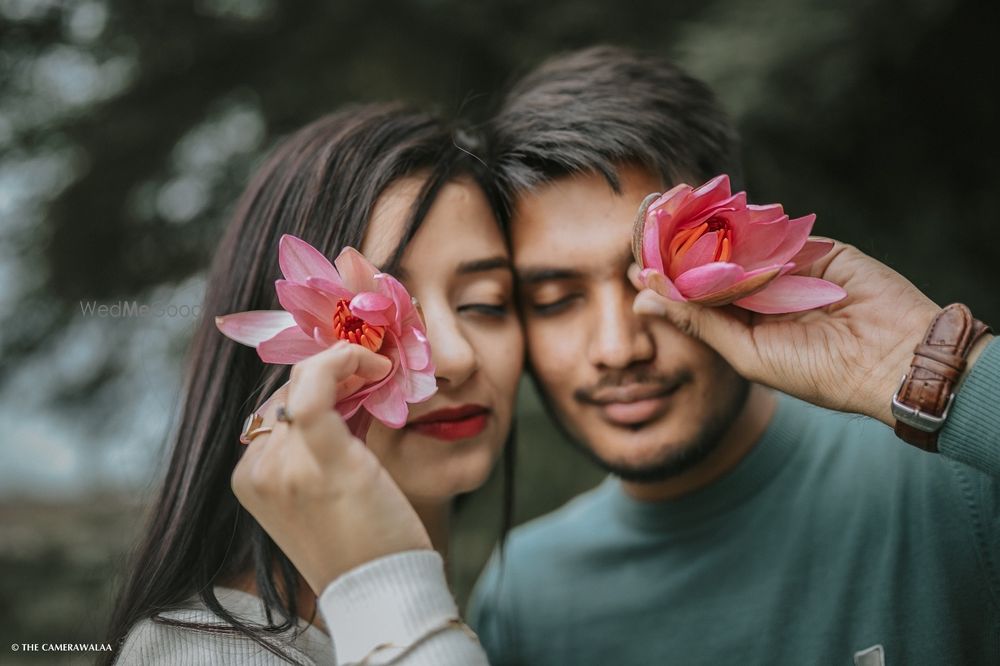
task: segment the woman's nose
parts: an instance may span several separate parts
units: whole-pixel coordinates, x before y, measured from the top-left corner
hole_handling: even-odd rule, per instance
[[[439,384],[453,387],[460,386],[472,376],[478,368],[478,361],[474,348],[462,331],[460,324],[451,309],[435,312],[425,307],[424,312],[427,323],[427,334],[431,349],[431,354],[435,367],[435,376]]]

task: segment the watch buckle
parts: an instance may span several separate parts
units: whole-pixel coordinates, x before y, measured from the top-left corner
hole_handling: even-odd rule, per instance
[[[907,377],[904,373],[899,387],[892,397],[891,412],[897,420],[921,432],[934,433],[941,429],[947,418],[955,396],[954,392],[950,393],[941,416],[937,416],[922,411],[918,408],[912,407],[899,401],[899,394],[906,382]]]

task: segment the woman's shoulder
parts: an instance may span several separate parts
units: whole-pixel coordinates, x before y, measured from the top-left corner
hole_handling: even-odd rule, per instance
[[[127,634],[115,666],[166,666],[247,664],[253,666],[286,665],[287,661],[244,634],[237,632],[226,622],[209,609],[199,600],[192,599],[185,607],[159,613],[156,619],[146,618],[136,623]],[[290,632],[269,637],[267,641],[305,666],[336,666],[332,646],[324,645],[323,635],[313,627],[296,636]],[[263,624],[266,620],[258,608],[259,600],[248,594],[216,587],[216,597],[227,610],[248,623]],[[204,628],[178,626],[174,623],[206,625]]]

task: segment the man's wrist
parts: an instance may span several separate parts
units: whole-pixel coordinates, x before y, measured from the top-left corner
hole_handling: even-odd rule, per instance
[[[956,392],[962,385],[979,357],[989,344],[996,337],[991,333],[987,333],[980,338],[973,346],[970,350],[967,360],[966,367],[956,386]]]
[[[877,375],[882,379],[875,388],[875,392],[866,403],[871,408],[866,414],[892,428],[895,426],[896,420],[892,413],[892,397],[899,387],[901,378],[909,372],[916,346],[920,343],[931,323],[942,309],[931,302],[928,308],[921,308],[921,313],[905,320],[907,330],[891,353],[887,355],[882,366],[883,370]]]
[[[953,303],[943,309],[935,316],[922,340],[915,348],[911,363],[891,401],[891,411],[896,420],[894,427],[896,435],[905,441],[928,452],[937,452],[938,435],[947,420],[956,393],[969,366],[969,355],[978,345],[990,331],[988,326],[975,318],[968,307],[960,303]]]

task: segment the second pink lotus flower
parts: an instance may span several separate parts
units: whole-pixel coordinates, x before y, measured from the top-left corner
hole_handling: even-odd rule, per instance
[[[240,343],[255,347],[261,359],[267,363],[294,364],[325,349],[342,340],[361,345],[391,359],[392,368],[386,377],[339,399],[336,408],[348,420],[362,409],[392,428],[404,427],[408,416],[408,404],[424,401],[436,392],[434,368],[423,322],[406,288],[393,277],[380,271],[353,248],[345,248],[333,264],[320,252],[301,239],[285,234],[279,240],[279,265],[285,279],[276,281],[277,297],[284,310],[239,312],[215,318],[221,333]]]
[[[790,220],[780,204],[747,205],[745,192],[731,194],[728,176],[722,174],[696,189],[684,183],[661,195],[650,195],[640,209],[633,237],[633,253],[642,270],[640,277],[645,286],[670,299],[710,306],[733,304],[751,311],[768,314],[796,312],[829,305],[844,298],[847,294],[841,287],[819,278],[791,274],[809,265],[829,252],[833,242],[807,239],[815,221],[814,214]]]

